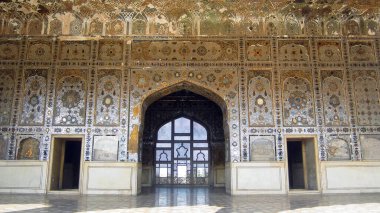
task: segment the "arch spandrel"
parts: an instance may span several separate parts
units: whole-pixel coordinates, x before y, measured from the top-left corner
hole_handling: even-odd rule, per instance
[[[130,92],[131,96],[130,107],[130,115],[128,152],[130,161],[138,161],[139,157],[138,154],[143,131],[143,121],[146,108],[152,103],[160,98],[177,91],[185,89],[205,97],[219,105],[224,115],[224,121],[226,140],[226,147],[230,147],[231,157],[231,161],[236,162],[240,161],[240,153],[238,143],[239,127],[238,112],[239,114],[238,101],[238,71],[229,69],[221,70],[183,70],[179,71],[147,70],[132,70],[130,75],[131,83]]]

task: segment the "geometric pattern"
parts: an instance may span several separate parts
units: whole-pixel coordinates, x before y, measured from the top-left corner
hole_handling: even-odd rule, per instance
[[[357,118],[359,125],[380,125],[380,109],[379,96],[378,81],[374,78],[370,76],[362,75],[364,76],[357,77],[354,82],[355,88],[355,98],[357,113]]]

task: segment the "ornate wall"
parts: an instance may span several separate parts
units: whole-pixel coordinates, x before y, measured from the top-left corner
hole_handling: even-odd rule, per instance
[[[107,37],[96,37],[44,36],[1,36],[0,41],[0,129],[0,157],[4,159],[33,159],[48,160],[52,134],[85,134],[85,146],[84,155],[86,161],[94,160],[93,155],[94,138],[107,135],[113,140],[118,140],[117,161],[138,161],[139,145],[144,110],[149,103],[166,94],[185,88],[211,99],[224,108],[225,129],[228,148],[227,160],[234,162],[268,159],[280,161],[284,160],[284,135],[318,135],[319,160],[380,160],[374,153],[380,152],[380,105],[379,100],[380,60],[380,38],[376,36],[296,36],[215,37],[127,37],[123,36]]]

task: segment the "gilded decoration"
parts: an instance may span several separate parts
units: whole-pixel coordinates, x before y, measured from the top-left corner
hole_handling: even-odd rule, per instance
[[[123,59],[123,40],[100,40],[99,43],[99,50],[98,52],[99,56],[99,60],[103,60],[108,61],[115,60],[119,61]]]
[[[6,41],[0,41],[0,60],[17,60],[19,56],[19,49],[18,42]]]
[[[273,117],[273,104],[272,85],[271,81],[272,79],[272,75],[271,71],[251,71],[248,75],[248,99],[249,121],[249,126],[274,126]]]
[[[271,49],[270,41],[268,40],[248,40],[250,41],[246,41],[246,50],[247,60],[250,61],[269,61],[271,58]]]
[[[282,78],[283,80],[283,106],[284,126],[315,126],[315,121],[313,91],[312,86],[310,82],[307,78],[303,78],[302,74],[307,76],[306,72],[295,72],[289,71],[285,72]]]
[[[131,1],[107,0],[109,1],[94,0],[90,1],[0,1],[1,13],[4,20],[4,33],[11,34],[24,34],[37,35],[46,33],[60,35],[61,33],[73,35],[83,35],[87,33],[94,35],[100,35],[104,32],[108,35],[118,35],[122,34],[139,35],[233,35],[259,34],[274,35],[280,34],[287,35],[305,35],[317,36],[322,34],[329,35],[375,35],[379,33],[379,15],[378,11],[380,7],[377,0],[365,1],[350,0],[346,1],[333,0],[329,1],[298,1],[276,0],[263,0],[253,1],[247,0],[225,1],[189,1],[173,0],[151,1],[147,0]]]
[[[24,71],[23,88],[23,97],[24,97],[22,106],[23,108],[19,124],[22,125],[43,125],[44,123],[45,110],[45,106],[47,90],[47,76],[48,70],[44,69],[29,69]]]
[[[327,148],[328,160],[330,161],[347,160],[351,160],[350,135],[343,135],[341,136],[332,136],[328,137],[328,143]]]
[[[1,110],[0,117],[0,125],[9,125],[11,121],[12,105],[15,87],[15,80],[14,82],[15,75],[15,71],[13,70],[0,70],[0,112]]]
[[[96,107],[95,124],[97,125],[110,126],[119,124],[120,97],[121,91],[121,85],[120,81],[121,77],[121,70],[98,70],[97,73],[96,101]]]
[[[344,126],[348,125],[348,121],[346,103],[346,98],[345,87],[344,87],[342,71],[321,71],[322,81],[322,90],[324,110],[324,114],[325,124],[328,126]]]
[[[40,142],[38,139],[31,137],[29,137],[24,139],[19,142],[17,156],[17,160],[39,160],[40,150]]]
[[[87,70],[59,70],[58,74],[56,90],[56,96],[54,116],[54,124],[62,126],[81,126],[85,125],[86,104],[87,86]]]
[[[296,42],[288,41],[279,41],[279,59],[282,61],[309,61],[309,57],[308,42],[306,41],[294,41]]]
[[[177,42],[169,41],[134,41],[132,44],[132,60],[155,61],[159,61],[161,60],[168,61],[172,60],[175,61],[234,61],[238,59],[238,46],[237,41],[232,40],[230,41],[211,41],[204,40],[206,41],[175,41]]]
[[[376,71],[356,71],[353,75],[353,80],[355,88],[354,90],[355,94],[355,99],[357,119],[359,125],[380,125],[380,109],[379,96],[378,79]]]
[[[90,42],[88,41],[61,41],[60,44],[60,59],[63,60],[86,60],[90,59],[91,47]]]
[[[28,48],[27,59],[30,60],[36,60],[47,61],[51,59],[52,57],[52,45],[50,41],[29,41],[28,44]]]
[[[342,61],[341,48],[341,46],[339,42],[332,42],[334,41],[328,42],[321,41],[319,42],[318,43],[318,50],[319,60],[325,62],[331,62]]]
[[[376,58],[375,53],[373,48],[373,44],[370,42],[350,42],[350,61],[376,61]]]

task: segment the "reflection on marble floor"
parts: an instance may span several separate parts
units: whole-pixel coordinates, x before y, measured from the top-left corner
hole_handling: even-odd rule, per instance
[[[0,194],[0,212],[110,212],[158,212],[162,213],[169,212],[261,212],[279,212],[283,213],[294,212],[332,212],[336,213],[343,212],[380,212],[380,194],[344,194],[322,195],[318,194],[296,195],[261,195],[231,196],[226,194],[223,189],[195,188],[179,188],[164,187],[160,188],[144,189],[142,193],[138,196],[118,196],[110,195],[106,196],[92,195],[18,195]]]

